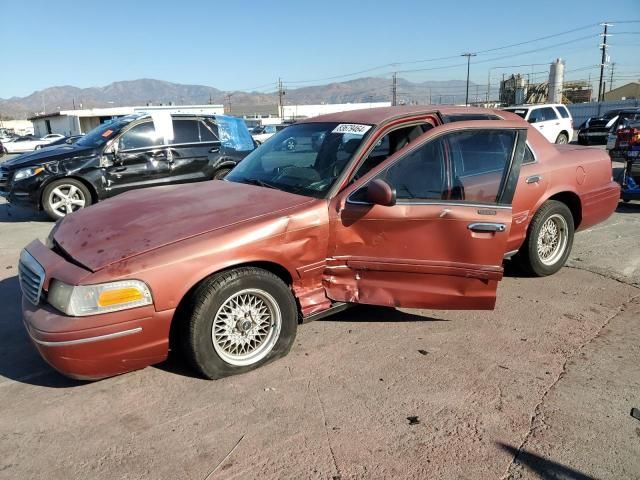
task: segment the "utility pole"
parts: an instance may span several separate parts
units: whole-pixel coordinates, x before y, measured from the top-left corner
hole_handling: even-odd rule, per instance
[[[598,102],[603,101],[604,97],[604,69],[607,58],[606,54],[607,44],[607,39],[608,27],[613,25],[606,23],[602,24],[604,28],[603,37],[603,42],[600,46],[601,52],[602,50],[600,69],[599,89],[598,96]]]
[[[428,90],[429,101],[428,104],[431,105],[432,103],[431,87],[429,87]]]
[[[466,96],[465,105],[467,105],[468,107],[469,89],[469,84],[470,62],[470,57],[478,55],[475,53],[471,53],[467,52],[460,55],[467,57],[467,70],[466,91]]]
[[[395,72],[393,73],[392,82],[392,106],[396,106],[397,104],[397,73]]]
[[[228,105],[228,113],[230,114],[232,113],[232,109],[231,98],[233,94],[227,94],[226,97],[227,97]]]
[[[283,97],[285,94],[281,78],[279,78],[278,80],[278,84],[279,106],[279,115],[282,121],[283,119],[284,121],[284,110]]]
[[[610,76],[609,91],[611,91],[613,86],[613,78],[614,72],[615,62],[612,62],[610,66]]]

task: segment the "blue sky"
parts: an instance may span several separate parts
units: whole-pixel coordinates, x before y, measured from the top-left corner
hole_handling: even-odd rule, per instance
[[[279,76],[289,88],[327,82],[320,79],[348,74],[386,64],[453,56],[449,59],[395,65],[335,80],[345,80],[367,75],[389,76],[393,70],[418,70],[399,74],[412,81],[464,79],[466,75],[465,59],[457,57],[461,52],[486,50],[572,30],[575,32],[524,45],[480,54],[472,60],[471,80],[486,86],[489,69],[494,83],[506,72],[519,71],[532,74],[535,81],[544,79],[547,65],[503,69],[494,67],[552,62],[555,57],[565,58],[568,79],[598,78],[600,27],[580,28],[607,20],[640,20],[640,0],[605,0],[512,2],[397,0],[381,2],[323,0],[319,2],[254,0],[232,1],[135,1],[83,2],[30,0],[3,3],[0,43],[3,47],[0,98],[28,95],[36,90],[56,85],[103,86],[113,81],[152,78],[184,83],[203,84],[226,90],[257,88],[272,92]],[[611,60],[615,62],[615,85],[640,77],[640,34],[622,33],[611,38]],[[640,22],[615,24],[611,32],[640,32]]]

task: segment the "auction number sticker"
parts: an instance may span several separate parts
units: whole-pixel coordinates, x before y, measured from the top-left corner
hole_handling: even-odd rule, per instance
[[[359,135],[364,135],[371,127],[370,125],[356,124],[340,124],[335,127],[332,133],[352,134]]]

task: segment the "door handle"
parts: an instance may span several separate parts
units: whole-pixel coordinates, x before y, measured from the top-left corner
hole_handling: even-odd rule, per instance
[[[506,225],[499,223],[473,223],[468,225],[468,229],[474,232],[504,232],[506,229]]]
[[[126,170],[128,168],[125,166],[117,166],[119,167],[115,167],[114,170],[116,172],[121,172]]]
[[[158,152],[155,152],[151,153],[151,157],[154,159],[162,159],[167,157],[166,152],[162,151]]]
[[[540,175],[534,175],[526,177],[525,182],[528,184],[539,183],[542,179],[543,177]]]
[[[220,148],[219,147],[215,147],[211,149],[210,148],[209,153],[218,153],[220,152]]]

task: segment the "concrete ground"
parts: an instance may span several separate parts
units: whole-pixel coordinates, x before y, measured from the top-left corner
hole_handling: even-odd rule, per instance
[[[508,275],[500,285],[495,312],[451,312],[360,307],[302,327],[290,356],[251,373],[214,382],[198,379],[175,357],[162,365],[94,383],[74,382],[56,374],[39,358],[21,326],[16,265],[20,249],[34,237],[45,237],[52,225],[44,217],[0,203],[0,479],[124,478],[128,479],[311,478],[327,479],[376,478],[498,479],[502,478],[627,479],[640,478],[640,422],[629,415],[631,407],[640,407],[640,204],[622,205],[607,222],[577,235],[570,264],[555,276],[540,279],[519,277],[508,264]]]

